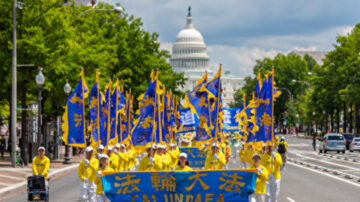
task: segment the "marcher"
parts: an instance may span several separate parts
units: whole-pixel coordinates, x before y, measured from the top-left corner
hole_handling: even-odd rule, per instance
[[[98,159],[99,161],[101,156],[104,152],[104,146],[103,145],[99,145],[99,147],[97,149],[97,154],[96,154]]]
[[[248,168],[255,168],[257,171],[258,176],[257,177],[256,181],[255,190],[253,194],[249,195],[249,202],[265,202],[266,186],[266,182],[268,179],[268,173],[267,169],[263,166],[261,164],[261,157],[258,153],[254,153],[252,158],[253,162],[251,166]]]
[[[243,143],[241,150],[239,151],[240,165],[241,168],[247,168],[246,165],[247,167],[246,162],[246,153],[245,146]]]
[[[45,179],[48,179],[48,174],[50,163],[50,162],[49,158],[45,156],[45,148],[41,146],[38,149],[38,156],[34,157],[32,161],[32,164],[33,176],[38,175],[43,175]]]
[[[266,183],[267,187],[266,188],[266,201],[269,202],[277,202],[278,194],[279,196],[280,186],[281,175],[280,172],[280,168],[282,165],[282,159],[279,153],[275,151],[273,151],[273,146],[269,143],[266,148],[266,152],[262,157],[261,161],[262,165],[266,168],[269,174],[269,179]]]
[[[225,141],[225,156],[226,162],[225,169],[228,169],[228,166],[229,160],[231,156],[231,152],[232,152],[231,148],[229,144],[229,140],[227,138]]]
[[[278,151],[282,158],[283,166],[282,164],[281,169],[282,171],[285,167],[287,158],[287,149],[288,145],[286,141],[285,142],[285,137],[282,136],[280,139],[280,141],[278,147]]]
[[[214,142],[211,147],[211,152],[208,152],[205,162],[205,170],[215,170],[222,169],[223,167],[226,163],[225,157],[221,151],[219,151],[219,144],[215,142]]]
[[[120,151],[118,153],[119,158],[118,171],[126,171],[128,168],[127,164],[128,160],[128,153],[127,155],[125,144],[120,144]]]
[[[178,171],[192,171],[192,168],[187,165],[189,165],[187,159],[187,154],[185,153],[180,153],[179,158],[178,165],[175,170]]]
[[[108,165],[109,158],[106,154],[102,154],[100,157],[100,161],[101,167],[99,167],[95,181],[96,187],[96,202],[103,202],[107,201],[106,198],[105,193],[104,195],[103,188],[101,178],[102,173],[105,172],[110,172],[115,171],[109,166]]]
[[[149,145],[147,148],[147,156],[143,157],[140,162],[138,170],[141,171],[154,171],[155,169],[155,162],[154,158],[155,152],[155,145]]]
[[[78,177],[80,178],[81,190],[81,197],[82,201],[87,202],[87,201],[91,202],[95,202],[96,200],[96,188],[95,181],[97,173],[95,172],[97,171],[99,167],[99,163],[98,159],[92,156],[93,154],[93,148],[89,146],[85,150],[85,159],[81,161],[80,162],[78,172]]]

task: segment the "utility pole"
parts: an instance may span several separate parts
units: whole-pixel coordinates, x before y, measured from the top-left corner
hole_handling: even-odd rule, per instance
[[[11,139],[12,145],[11,143],[12,149],[11,147],[12,154],[11,159],[12,163],[12,167],[16,167],[16,153],[17,133],[16,125],[17,115],[16,109],[17,105],[17,74],[16,70],[17,66],[17,53],[16,36],[17,38],[16,31],[16,16],[17,0],[13,0],[13,37],[12,41],[13,45],[12,56],[12,87],[11,108]]]

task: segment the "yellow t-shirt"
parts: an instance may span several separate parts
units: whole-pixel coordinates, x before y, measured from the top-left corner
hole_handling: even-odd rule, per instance
[[[98,170],[99,166],[99,162],[96,158],[92,157],[89,161],[89,164],[85,164],[85,160],[80,161],[79,167],[78,170],[78,177],[80,178],[81,182],[84,182],[84,179],[87,178],[88,178],[88,182],[94,182],[96,177],[96,171]]]
[[[119,155],[118,155],[114,153],[113,152],[109,158],[110,158],[110,166],[114,171],[118,171],[119,165]]]
[[[217,160],[211,152],[209,152],[206,159],[205,164],[205,170],[215,170],[222,169],[225,164],[226,164],[226,160],[224,155],[220,152],[217,153],[218,157],[218,159]]]
[[[44,155],[42,159],[41,160],[39,156],[37,156],[33,158],[32,165],[33,175],[43,175],[45,179],[48,179],[48,172],[50,164],[50,162],[49,158],[45,156]]]
[[[280,154],[276,152],[274,152],[275,156],[275,159],[270,155],[266,153],[262,155],[261,159],[261,163],[266,169],[267,167],[268,172],[273,175],[274,179],[281,179],[280,170],[280,168],[282,165],[283,164],[282,159]]]
[[[164,169],[163,156],[161,156],[156,153],[153,158],[154,158],[155,164],[155,170],[159,171]]]
[[[192,168],[186,165],[183,169],[179,166],[178,166],[174,169],[177,171],[192,171]]]
[[[155,171],[155,162],[151,162],[149,157],[147,156],[143,157],[140,161],[139,168],[138,166],[138,171]]]
[[[119,157],[118,171],[123,171],[127,170],[128,154],[125,152],[118,152],[118,154],[117,154]]]
[[[266,194],[266,182],[268,179],[268,172],[266,168],[264,166],[260,165],[259,168],[261,169],[261,173],[258,172],[257,174],[258,174],[256,181],[255,189],[254,194]],[[249,168],[255,168],[252,164]]]
[[[96,177],[95,182],[96,186],[97,184],[96,189],[96,194],[103,194],[103,188],[102,183],[100,175],[99,177]],[[99,167],[98,171],[107,172],[113,172],[114,170],[108,166],[103,170],[100,168]]]

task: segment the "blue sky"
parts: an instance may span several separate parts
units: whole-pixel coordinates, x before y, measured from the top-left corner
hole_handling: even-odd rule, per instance
[[[185,25],[185,18],[187,14],[187,7],[192,5],[192,13],[194,25],[202,34],[207,45],[211,64],[214,69],[219,63],[223,64],[224,68],[239,76],[251,75],[255,60],[265,57],[274,57],[278,52],[287,53],[293,50],[315,50],[326,51],[331,50],[336,40],[336,36],[348,33],[355,24],[360,21],[360,0],[232,0],[101,0],[113,4],[119,3],[124,7],[126,12],[142,18],[145,30],[161,34],[159,39],[162,48],[171,51],[171,46],[177,34]]]

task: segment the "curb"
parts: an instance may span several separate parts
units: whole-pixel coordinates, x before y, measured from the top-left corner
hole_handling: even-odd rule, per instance
[[[25,179],[24,181],[13,185],[14,186],[3,188],[5,189],[0,190],[0,196],[4,194],[9,193],[9,192],[17,190],[27,186],[27,180]],[[55,177],[60,174],[73,169],[79,166],[77,165],[79,164],[75,164],[64,168],[58,169],[48,174],[50,175],[47,176],[51,177]]]

